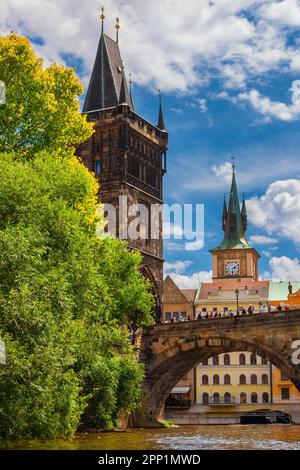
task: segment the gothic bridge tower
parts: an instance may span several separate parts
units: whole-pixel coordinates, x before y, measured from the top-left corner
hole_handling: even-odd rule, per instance
[[[104,34],[103,26],[104,16],[102,9],[102,29],[95,61],[83,109],[88,120],[94,123],[94,135],[77,149],[77,155],[90,171],[94,172],[99,182],[99,200],[104,203],[113,205],[117,213],[116,234],[117,238],[123,238],[123,227],[119,223],[119,196],[127,196],[128,206],[135,204],[141,204],[147,207],[149,212],[148,223],[144,224],[143,236],[137,239],[127,238],[128,248],[140,251],[143,257],[142,272],[151,281],[157,300],[157,308],[159,314],[162,296],[163,270],[162,217],[160,214],[158,232],[159,236],[151,237],[151,214],[150,209],[152,205],[161,205],[163,201],[163,177],[166,171],[166,157],[168,146],[168,136],[164,120],[162,104],[160,99],[157,125],[152,124],[137,113],[134,107],[131,91],[128,87],[118,42],[119,22],[117,18],[116,33],[116,41]]]

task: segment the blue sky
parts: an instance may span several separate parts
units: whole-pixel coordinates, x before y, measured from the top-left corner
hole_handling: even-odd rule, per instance
[[[157,87],[162,90],[166,122],[169,133],[168,171],[164,183],[166,203],[196,203],[205,205],[205,244],[202,250],[187,252],[181,242],[165,244],[166,271],[183,287],[194,287],[199,280],[206,280],[210,278],[211,258],[208,250],[221,240],[221,214],[224,191],[228,194],[230,183],[230,157],[235,153],[239,193],[245,193],[249,211],[248,237],[261,254],[260,271],[261,276],[285,280],[300,279],[299,249],[300,237],[300,169],[299,146],[300,106],[297,92],[300,78],[300,0],[188,0],[184,5],[178,0],[129,1],[107,0],[105,4],[107,18],[105,25],[107,34],[114,35],[114,16],[121,17],[120,44],[127,74],[132,72],[134,83],[133,94],[137,112],[152,122],[156,123],[158,110]],[[83,3],[78,0],[2,0],[0,7],[1,30],[4,34],[12,29],[29,37],[38,53],[44,57],[46,64],[55,61],[76,67],[82,81],[87,85],[99,38],[99,2],[92,0]]]

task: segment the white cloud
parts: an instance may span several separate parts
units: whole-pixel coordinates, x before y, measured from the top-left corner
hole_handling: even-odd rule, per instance
[[[106,11],[105,30],[110,35],[114,35],[114,20],[117,15],[121,20],[120,43],[127,72],[132,71],[135,83],[168,91],[174,90],[186,92],[207,81],[210,75],[223,80],[224,86],[238,88],[245,87],[249,78],[279,69],[283,63],[288,68],[294,70],[300,67],[298,46],[287,42],[288,29],[299,27],[300,6],[296,0],[286,0],[279,3],[275,0],[214,0],[189,0],[187,8],[183,8],[181,0],[153,0],[149,3],[138,0],[105,0]],[[49,61],[61,61],[60,52],[68,52],[84,59],[86,80],[89,75],[94,59],[100,31],[99,12],[99,2],[95,0],[83,3],[79,0],[2,0],[0,6],[0,27],[3,33],[13,29],[23,34],[41,36],[46,44],[34,47]]]
[[[274,281],[300,281],[300,264],[297,258],[292,259],[285,256],[281,257],[272,257],[269,262],[270,269],[270,273],[265,273]]]
[[[253,235],[249,238],[249,242],[253,244],[262,245],[273,245],[278,243],[278,240],[275,238],[263,235]]]
[[[206,113],[208,111],[207,104],[207,100],[205,99],[198,99],[199,108],[201,112]]]
[[[193,288],[197,288],[200,282],[210,282],[212,279],[212,272],[204,271],[196,272],[190,275],[184,274],[186,270],[193,264],[189,259],[184,261],[166,262],[164,264],[164,273],[170,275],[178,287],[184,289]]]
[[[269,186],[265,194],[260,197],[253,197],[247,201],[247,205],[249,220],[255,225],[263,229],[269,234],[275,234],[294,241],[296,243],[300,242],[300,179],[277,180]]]
[[[170,273],[170,275],[176,284],[176,285],[182,289],[198,288],[200,282],[210,282],[212,279],[212,272],[210,271],[199,271],[201,272],[196,272],[191,275],[190,276],[177,273]]]
[[[165,262],[164,265],[164,269],[165,273],[167,273],[171,271],[173,271],[177,273],[181,273],[185,272],[186,269],[192,265],[192,262],[188,260],[184,261],[177,261],[172,263],[170,262]]]
[[[219,181],[224,182],[227,184],[231,182],[232,176],[232,165],[230,162],[226,162],[223,164],[217,165],[213,165],[212,167],[212,171],[215,175]]]
[[[270,119],[274,118],[285,121],[291,121],[299,118],[300,114],[300,103],[299,101],[292,104],[288,105],[282,102],[274,101],[270,100],[268,97],[262,96],[258,90],[252,89],[252,90],[239,94],[238,97],[241,101],[247,101],[251,104],[253,108],[261,114]]]
[[[262,6],[260,10],[260,14],[266,19],[280,23],[289,26],[300,26],[300,6],[298,0],[284,0],[279,2],[267,2]]]

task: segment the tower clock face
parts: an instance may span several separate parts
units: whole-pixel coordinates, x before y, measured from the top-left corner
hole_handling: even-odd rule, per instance
[[[230,276],[234,276],[238,274],[239,272],[239,263],[235,261],[230,261],[225,264],[225,273]]]

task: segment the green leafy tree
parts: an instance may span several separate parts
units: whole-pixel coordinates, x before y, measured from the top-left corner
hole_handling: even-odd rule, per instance
[[[79,106],[78,95],[83,94],[83,89],[72,68],[68,68],[54,64],[45,67],[42,59],[36,56],[27,39],[13,33],[8,36],[0,36],[0,78],[6,85],[6,104],[0,107],[0,152],[18,151],[19,155],[29,156],[40,150],[57,151],[61,154],[72,152],[72,146],[77,145],[86,140],[92,133],[92,127],[79,112]]]
[[[27,41],[13,34],[5,38],[0,38],[0,71],[6,77],[8,104],[0,108],[1,117],[0,150],[0,228],[0,337],[6,344],[7,358],[6,365],[0,365],[0,437],[49,437],[73,435],[80,423],[83,428],[114,428],[121,413],[131,411],[138,406],[143,370],[130,343],[127,325],[134,320],[141,326],[152,323],[153,300],[147,282],[138,271],[141,255],[127,251],[123,243],[117,240],[97,237],[97,229],[102,220],[97,215],[97,183],[93,176],[74,156],[70,145],[80,144],[92,131],[78,111],[79,85],[71,70],[53,66],[45,70]],[[50,93],[44,105],[40,97],[47,89]],[[34,117],[35,109],[40,107],[40,118]],[[64,106],[67,119],[59,108]],[[18,86],[20,91],[18,104]]]

